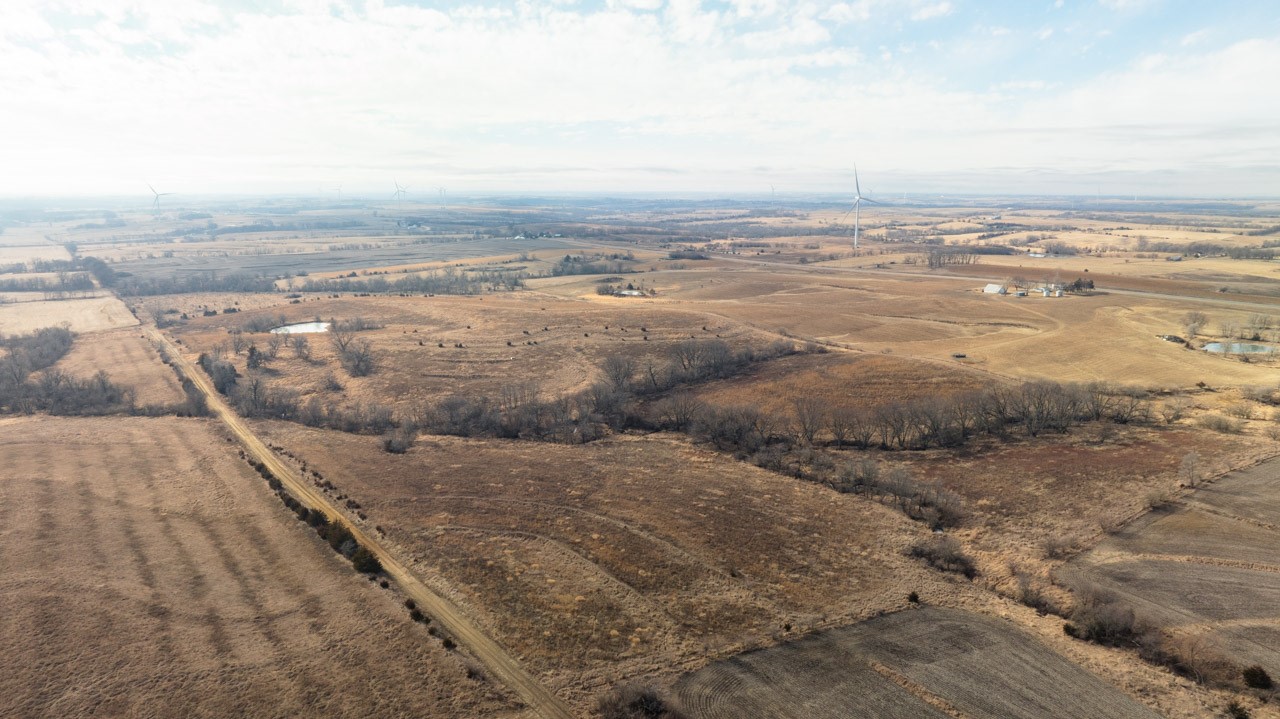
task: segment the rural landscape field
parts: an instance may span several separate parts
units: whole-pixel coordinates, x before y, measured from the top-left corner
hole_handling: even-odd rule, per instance
[[[170,212],[45,211],[40,234],[6,230],[3,399],[6,715],[233,715],[628,716],[646,706],[671,716],[1199,717],[1232,704],[1257,716],[1276,715],[1267,677],[1278,673],[1275,488],[1280,485],[1280,285],[1268,239],[1280,224],[1280,204],[1126,203],[1087,212],[977,206],[885,206],[853,249],[835,203],[588,202],[555,208],[478,198],[465,206],[412,206],[413,227],[383,208],[298,202],[287,230],[260,228],[251,211],[206,207],[234,240]]]
[[[1280,94],[1280,18],[1273,1],[975,0],[276,0],[5,0],[0,3],[0,574],[0,719],[294,719],[1280,719]]]

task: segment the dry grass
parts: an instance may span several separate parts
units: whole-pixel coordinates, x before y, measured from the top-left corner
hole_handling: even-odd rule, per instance
[[[25,334],[40,328],[68,324],[73,332],[84,333],[137,325],[138,321],[121,301],[113,297],[103,297],[96,298],[30,302],[0,305],[0,334]]]
[[[1188,495],[1185,505],[1172,512],[1152,515],[1101,544],[1070,567],[1071,576],[1081,575],[1120,592],[1144,614],[1180,634],[1212,643],[1239,665],[1260,664],[1272,673],[1280,671],[1280,652],[1276,649],[1280,631],[1280,612],[1276,612],[1274,599],[1280,592],[1280,565],[1275,558],[1275,548],[1280,545],[1280,533],[1273,522],[1280,493],[1275,483],[1277,459],[1217,480]]]
[[[765,641],[785,631],[854,618],[874,609],[901,605],[909,590],[929,588],[941,580],[903,555],[908,545],[926,534],[924,528],[877,504],[754,468],[667,436],[619,437],[583,446],[438,438],[423,439],[405,455],[383,454],[375,440],[281,423],[257,423],[268,440],[289,450],[360,503],[370,525],[382,526],[390,543],[413,560],[420,577],[462,602],[499,639],[533,665],[613,681],[644,669],[652,671]]]
[[[54,367],[76,377],[89,377],[101,370],[107,372],[113,382],[134,389],[136,403],[140,405],[154,404],[158,405],[180,403],[186,398],[174,371],[163,364],[153,346],[133,328],[99,332],[79,337],[73,345],[72,350]]]
[[[690,338],[722,339],[735,345],[763,344],[775,338],[720,318],[658,306],[602,306],[523,294],[517,296],[374,298],[343,298],[195,319],[169,331],[193,352],[205,352],[229,340],[228,330],[239,328],[256,315],[274,317],[282,313],[290,320],[376,318],[386,327],[358,334],[373,344],[378,370],[366,378],[346,378],[326,334],[311,334],[312,361],[297,360],[287,347],[272,364],[269,382],[338,402],[377,401],[409,413],[431,400],[456,392],[497,396],[504,387],[533,381],[545,399],[580,390],[598,378],[597,368],[606,356],[617,353],[663,360],[671,343]],[[332,372],[345,384],[342,393],[325,389],[323,379]],[[263,349],[268,336],[260,333],[246,338]],[[232,358],[243,373],[245,356]]]
[[[0,419],[0,607],[0,714],[7,716],[175,716],[234,717],[411,715],[449,717],[516,716],[511,704],[466,677],[463,663],[408,620],[395,595],[355,574],[278,504],[261,481],[207,422],[196,419]]]
[[[678,691],[692,718],[759,716],[823,719],[853,716],[904,717],[976,716],[1036,719],[1047,716],[1086,719],[1103,716],[1153,719],[1158,715],[1002,621],[954,610],[930,608],[901,612],[808,637],[788,644],[713,664],[681,681]]]

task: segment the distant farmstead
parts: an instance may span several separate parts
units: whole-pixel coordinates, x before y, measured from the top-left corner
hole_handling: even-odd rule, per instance
[[[996,283],[992,283],[986,285],[983,289],[984,294],[997,294],[1002,295],[1007,294],[1007,290],[1004,285]]]

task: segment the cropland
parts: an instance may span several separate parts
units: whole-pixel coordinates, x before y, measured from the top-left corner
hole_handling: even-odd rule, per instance
[[[1280,678],[1275,457],[1280,454],[1280,204],[1106,199],[1084,212],[1057,198],[904,199],[863,210],[861,244],[854,248],[843,199],[815,197],[791,202],[460,198],[445,205],[326,199],[201,200],[150,211],[126,205],[0,212],[0,664],[0,714],[7,716],[367,716],[615,718],[607,697],[631,690],[691,717],[1205,717],[1236,706],[1275,719],[1280,703],[1249,666]],[[306,335],[272,332],[293,323],[322,323]],[[1205,350],[1233,342],[1255,348],[1250,354]]]

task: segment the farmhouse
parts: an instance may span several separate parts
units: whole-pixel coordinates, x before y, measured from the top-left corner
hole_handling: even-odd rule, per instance
[[[996,294],[1003,295],[1007,293],[1007,289],[1004,285],[996,283],[986,284],[982,291],[986,294]]]

